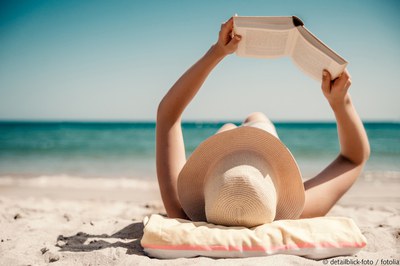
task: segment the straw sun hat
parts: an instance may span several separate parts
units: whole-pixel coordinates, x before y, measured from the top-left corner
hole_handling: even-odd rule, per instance
[[[279,139],[275,132],[249,126],[242,126],[213,135],[200,144],[187,161],[180,173],[178,179],[178,196],[183,209],[189,218],[193,221],[206,221],[210,223],[231,226],[241,226],[252,227],[281,219],[297,219],[302,212],[305,198],[304,189],[299,169],[295,160],[290,152]]]

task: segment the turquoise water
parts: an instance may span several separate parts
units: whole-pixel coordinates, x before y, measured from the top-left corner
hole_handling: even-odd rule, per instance
[[[107,176],[122,176],[146,178],[155,178],[155,122],[125,123],[72,122],[0,122],[0,176],[17,175],[37,176],[42,175]],[[335,123],[275,123],[279,136],[294,155],[304,175],[312,175],[317,173],[332,161],[339,151],[336,128]],[[393,171],[400,172],[400,123],[364,123],[370,140],[372,154],[365,170],[379,172]],[[184,123],[183,128],[187,157],[200,142],[216,132],[223,122],[213,123],[203,122],[201,123]]]

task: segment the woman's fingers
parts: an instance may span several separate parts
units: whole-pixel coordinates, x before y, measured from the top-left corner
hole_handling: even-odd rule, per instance
[[[331,90],[331,76],[328,70],[323,70],[323,74],[321,86],[322,89],[324,94],[329,94]]]
[[[217,43],[218,48],[223,51],[225,55],[233,53],[236,50],[241,39],[241,36],[238,35],[232,36],[233,26],[233,17],[230,17],[226,22],[221,24],[221,28],[219,33],[219,37]]]
[[[224,23],[222,24],[228,26],[226,27],[231,27],[232,29],[233,25],[233,17],[231,17]]]
[[[347,91],[351,84],[351,78],[349,73],[346,68],[343,73],[337,78],[333,81],[331,81],[331,77],[330,73],[326,70],[323,71],[323,75],[321,87],[325,95],[326,94],[337,93],[344,90]]]
[[[351,80],[350,79],[346,82],[345,86],[345,90],[347,91],[351,85]]]
[[[224,23],[221,24],[221,34],[223,34],[225,36],[229,34],[232,30],[233,26],[233,19],[232,16],[229,20]]]
[[[230,51],[234,51],[236,50],[239,43],[241,39],[241,36],[237,35],[235,35],[230,41],[227,45],[227,49]]]
[[[350,75],[346,68],[343,73],[342,73],[340,77],[335,80],[333,86],[338,92],[343,90],[347,91],[351,84]]]

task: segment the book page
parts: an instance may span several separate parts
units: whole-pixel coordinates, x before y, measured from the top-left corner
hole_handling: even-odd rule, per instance
[[[319,39],[309,31],[303,26],[304,27],[299,27],[297,28],[299,33],[312,45],[337,62],[337,63],[342,65],[347,63],[346,60],[336,53]]]
[[[322,71],[326,68],[331,74],[333,79],[339,76],[343,71],[347,64],[340,65],[333,59],[316,48],[312,45],[300,34],[299,34],[296,40],[292,53],[292,60],[301,70],[314,79],[318,81],[322,81]]]
[[[238,56],[248,57],[265,58],[274,58],[289,55],[289,53],[293,44],[292,40],[295,33],[296,35],[296,29],[294,28],[290,30],[273,30],[259,29],[241,28],[239,27],[235,29],[235,34],[238,34],[242,36],[242,39],[240,43],[236,52]]]
[[[253,17],[239,16],[235,16],[237,17],[233,17],[234,21],[234,27],[259,29],[282,30],[288,30],[294,28],[293,19],[293,17],[272,17],[274,16],[268,17]]]

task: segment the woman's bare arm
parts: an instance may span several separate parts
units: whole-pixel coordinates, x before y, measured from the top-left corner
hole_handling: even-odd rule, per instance
[[[350,75],[346,69],[343,74],[332,82],[329,72],[324,72],[322,84],[322,90],[330,105],[334,113],[337,123],[338,133],[340,145],[340,153],[336,159],[325,169],[315,177],[305,182],[306,198],[305,207],[302,215],[303,218],[321,216],[325,215],[340,198],[351,186],[359,175],[370,154],[370,147],[366,133],[362,123],[352,103],[348,90],[351,84]]]
[[[211,47],[207,53],[178,79],[159,104],[157,114],[156,139],[156,161],[158,181],[163,202],[168,216],[176,218],[186,218],[178,199],[177,190],[177,179],[180,172],[186,161],[185,150],[181,126],[181,116],[186,107],[196,94],[214,67],[227,55],[236,51],[241,36],[235,36],[231,39],[231,34],[233,26],[233,21],[231,17],[227,22],[222,24],[217,43]]]

